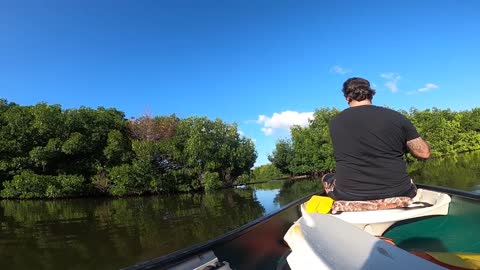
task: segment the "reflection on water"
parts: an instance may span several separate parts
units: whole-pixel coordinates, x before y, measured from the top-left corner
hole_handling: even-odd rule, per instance
[[[255,192],[255,196],[259,202],[264,208],[265,210],[265,214],[267,214],[279,208],[279,204],[276,202],[274,200],[279,191],[279,189],[274,189],[272,190],[256,190]]]
[[[299,181],[295,182],[271,181],[266,183],[212,193],[113,199],[81,199],[46,201],[0,201],[0,253],[2,257],[0,261],[0,269],[115,269],[160,256],[219,236],[281,207],[290,202],[320,189],[319,181]]]
[[[443,158],[432,159],[424,162],[419,162],[410,166],[410,172],[413,178],[417,182],[437,186],[441,186],[480,193],[480,151],[473,152],[459,155],[453,155]]]
[[[259,202],[265,209],[265,214],[271,213],[275,210],[279,209],[281,207],[279,202],[274,199],[278,196],[280,190],[284,187],[289,188],[285,181],[275,180],[263,183],[251,185],[251,187],[255,189],[255,196]],[[305,183],[301,184],[305,186]],[[297,193],[298,195],[303,193]],[[311,193],[312,191],[308,192]],[[298,181],[297,184],[298,186]]]

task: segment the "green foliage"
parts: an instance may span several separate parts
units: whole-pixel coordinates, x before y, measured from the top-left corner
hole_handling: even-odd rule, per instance
[[[123,113],[112,109],[99,108],[95,110],[83,107],[79,109],[62,110],[59,105],[48,105],[44,103],[40,103],[34,106],[21,106],[3,101],[0,110],[0,162],[0,181],[4,183],[6,187],[3,197],[33,198],[42,197],[55,197],[74,196],[88,194],[91,190],[93,177],[103,168],[127,161],[131,154],[126,125]],[[27,174],[33,177],[28,179]],[[31,184],[31,188],[25,187]]]
[[[217,172],[206,172],[202,174],[204,185],[206,191],[212,191],[221,188],[221,184],[219,176]]]
[[[1,196],[4,198],[13,198],[17,197],[22,198],[39,198],[45,196],[47,188],[50,183],[54,182],[51,176],[43,176],[35,174],[30,171],[24,171],[17,175],[13,176],[13,180],[4,182],[4,190],[1,191]]]
[[[275,165],[271,164],[267,164],[254,168],[252,172],[252,180],[258,181],[262,181],[276,179],[285,177],[285,176]]]
[[[282,174],[292,174],[292,170],[290,168],[294,156],[294,152],[291,141],[286,140],[280,140],[276,143],[276,147],[272,154],[273,155],[269,155],[268,159],[275,167],[279,169]]]
[[[136,139],[132,141],[132,148],[135,157],[131,165],[120,165],[111,169],[108,177],[111,182],[108,192],[113,195],[141,194],[148,192],[164,192],[198,190],[202,189],[211,190],[226,186],[231,186],[239,176],[249,171],[256,159],[256,155],[252,140],[239,137],[236,125],[228,125],[219,120],[211,121],[206,118],[191,117],[183,120],[168,121],[164,119],[161,121],[168,123],[168,130],[174,129],[170,126],[175,123],[175,135],[170,132],[157,136],[151,130],[163,130],[158,122],[160,118],[151,119],[143,118],[130,124]],[[148,129],[150,131],[142,133],[140,127]]]
[[[246,173],[245,173],[241,175],[237,178],[236,183],[237,184],[246,184],[251,182],[253,178],[250,174]]]
[[[206,118],[191,117],[181,121],[179,126],[180,138],[185,139],[179,145],[183,150],[180,159],[185,166],[192,169],[190,172],[194,173],[193,177],[198,179],[203,172],[216,172],[218,173],[223,186],[231,186],[240,175],[250,170],[256,159],[256,154],[253,143],[249,138],[240,137],[236,125],[228,125],[224,123],[219,119],[211,121]]]
[[[76,195],[77,194],[84,189],[83,188],[85,180],[83,176],[79,175],[60,175],[56,177],[59,184],[60,184],[62,196]]]
[[[476,108],[469,111],[466,111],[460,112],[461,117],[460,118],[460,125],[462,129],[462,130],[467,132],[469,131],[476,132],[480,132],[480,108]]]
[[[130,195],[137,195],[142,194],[150,190],[150,187],[157,187],[157,181],[158,177],[152,164],[148,162],[135,160],[132,164],[123,164],[110,169],[108,176],[111,181],[111,185],[108,191],[113,195],[117,196]]]
[[[131,147],[132,149],[131,143],[124,133],[118,130],[111,130],[108,134],[107,144],[103,151],[103,153],[109,164],[115,165],[128,162],[131,158]]]
[[[55,181],[54,181],[47,186],[46,197],[54,198],[81,195],[84,189],[85,177],[78,175],[61,175],[54,177]]]
[[[63,153],[67,154],[68,155],[83,154],[82,150],[83,151],[85,151],[89,148],[89,144],[86,137],[80,133],[76,132],[73,132],[69,137],[63,144],[61,149]]]
[[[29,154],[30,161],[33,163],[36,168],[41,168],[41,172],[48,172],[47,166],[54,161],[56,157],[61,156],[61,152],[62,142],[59,138],[50,138],[45,146],[37,146],[33,147]]]
[[[135,183],[134,174],[132,169],[132,165],[128,164],[124,164],[112,168],[109,172],[108,176],[112,183],[108,191],[113,195],[121,196],[129,194],[131,191],[131,187],[135,187]]]
[[[85,180],[83,176],[75,175],[61,175],[57,176],[45,175],[39,175],[27,170],[28,171],[22,171],[19,175],[15,175],[11,181],[4,182],[4,188],[1,192],[1,196],[5,198],[23,198],[27,199],[48,197],[52,198],[72,196],[80,195],[84,188],[84,182]]]
[[[104,169],[99,168],[97,173],[91,178],[91,183],[95,192],[102,194],[103,194],[107,193],[110,187],[111,183],[110,179],[108,175],[107,171],[103,170]]]
[[[404,112],[408,118],[412,121],[421,135],[430,144],[432,156],[440,156],[449,154],[465,152],[480,149],[480,131],[477,129],[480,123],[480,110],[476,109],[469,111],[454,112],[450,110],[442,110],[437,108],[429,109],[422,111],[412,108],[409,113]]]

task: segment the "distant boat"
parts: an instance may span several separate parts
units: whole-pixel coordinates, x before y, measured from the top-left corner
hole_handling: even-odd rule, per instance
[[[375,232],[371,231],[371,220],[352,225],[350,220],[329,215],[315,214],[308,220],[302,217],[301,205],[309,199],[313,194],[294,201],[281,209],[245,225],[214,240],[131,266],[124,269],[203,269],[308,269],[305,265],[313,267],[322,266],[314,269],[360,269],[382,269],[387,266],[389,270],[398,269],[445,269],[440,265],[448,266],[452,269],[480,269],[480,194],[440,187],[436,187],[418,184],[418,187],[424,190],[427,197],[435,193],[445,200],[448,196],[448,212],[441,213],[445,208],[432,216],[414,217],[404,217],[381,229],[387,231],[381,235],[391,239],[396,247],[374,236]],[[294,226],[298,227],[298,237],[294,245],[286,232]],[[393,213],[399,211],[383,210],[383,218],[389,211]],[[372,215],[371,210],[365,216]],[[429,260],[420,259],[418,255]]]

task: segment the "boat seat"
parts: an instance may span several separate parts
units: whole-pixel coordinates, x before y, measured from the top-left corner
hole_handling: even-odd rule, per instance
[[[413,199],[408,197],[393,197],[387,198],[374,200],[356,201],[349,201],[337,200],[333,202],[331,209],[331,213],[335,214],[343,212],[371,211],[391,209],[408,207],[414,203]]]
[[[343,211],[338,214],[330,214],[333,216],[352,224],[361,229],[375,236],[380,236],[391,226],[396,222],[404,220],[426,216],[439,215],[444,215],[448,214],[448,209],[451,199],[448,194],[422,189],[418,189],[415,197],[409,200],[401,199],[398,201],[406,205],[396,209],[397,205],[392,209],[386,208],[378,208],[379,205],[372,207],[379,210],[355,211]],[[301,207],[302,216],[308,215],[306,210],[305,202]],[[418,207],[418,203],[430,205],[426,206]],[[386,203],[383,205],[390,207],[394,205]],[[349,210],[344,207],[340,210]]]

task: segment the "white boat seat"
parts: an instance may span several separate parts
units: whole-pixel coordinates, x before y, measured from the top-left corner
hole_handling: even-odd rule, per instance
[[[391,209],[369,211],[347,212],[342,212],[339,214],[331,215],[352,224],[361,229],[375,236],[380,236],[391,226],[396,222],[404,220],[426,216],[439,215],[444,215],[448,214],[449,203],[452,201],[448,194],[422,189],[417,189],[417,195],[412,200],[412,202],[407,207]],[[302,216],[309,215],[306,211],[304,203],[301,207]],[[431,205],[426,207],[418,207],[418,203],[425,203]]]

